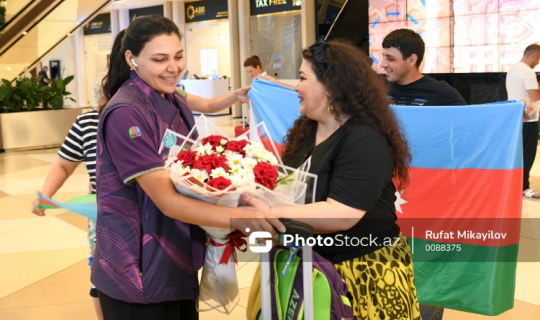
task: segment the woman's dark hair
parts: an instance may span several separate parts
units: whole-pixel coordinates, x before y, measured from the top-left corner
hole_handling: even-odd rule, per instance
[[[250,66],[254,68],[257,68],[258,65],[262,70],[262,64],[258,56],[254,55],[245,60],[244,65],[244,67],[246,67]]]
[[[309,62],[317,78],[325,87],[329,95],[329,102],[334,108],[333,114],[338,121],[342,118],[348,117],[367,124],[382,133],[390,145],[394,157],[395,167],[394,176],[398,190],[403,190],[409,182],[408,169],[411,159],[406,140],[399,128],[394,114],[389,106],[387,88],[383,81],[372,68],[368,61],[367,56],[359,49],[348,43],[337,40],[327,42],[319,42],[308,49],[303,50],[303,59]],[[285,139],[286,146],[283,156],[284,160],[290,159],[305,142],[309,135],[316,127],[317,121],[301,116],[289,131]]]
[[[125,60],[125,51],[130,50],[134,56],[138,56],[148,41],[152,40],[155,36],[177,34],[181,39],[181,35],[177,26],[170,20],[161,16],[143,16],[132,21],[128,28],[119,32],[115,39],[110,57],[110,66],[107,74],[102,81],[102,93],[99,105],[98,112],[100,113],[108,102],[116,93],[123,83],[129,79],[130,73],[130,67]]]

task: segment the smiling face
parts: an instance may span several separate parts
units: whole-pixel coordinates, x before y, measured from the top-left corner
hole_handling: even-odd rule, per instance
[[[311,119],[319,121],[327,117],[329,113],[328,110],[328,93],[323,83],[318,80],[310,62],[304,60],[300,68],[300,80],[295,87],[295,90],[298,94],[300,101],[300,105],[299,112],[303,115]]]
[[[128,49],[125,55],[128,65],[134,68],[141,79],[163,96],[165,93],[170,94],[175,91],[179,76],[185,67],[184,51],[181,45],[179,36],[173,33],[169,35],[163,34],[153,38],[145,44],[138,57],[135,57]],[[131,60],[133,58],[137,66],[135,67]]]
[[[380,63],[380,67],[384,70],[385,75],[388,82],[396,82],[401,85],[402,80],[407,77],[411,67],[410,62],[411,57],[404,59],[402,53],[396,48],[392,47],[390,48],[384,48],[382,54],[382,59]]]

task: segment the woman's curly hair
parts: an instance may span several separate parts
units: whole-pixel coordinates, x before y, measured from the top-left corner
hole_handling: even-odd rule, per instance
[[[390,145],[394,158],[395,166],[394,177],[398,190],[403,190],[409,183],[408,169],[411,159],[407,143],[398,125],[394,114],[389,105],[387,88],[384,82],[371,67],[366,56],[361,50],[346,42],[338,40],[333,40],[326,43],[325,51],[327,55],[322,64],[320,58],[315,59],[311,51],[307,49],[303,49],[303,57],[311,66],[317,78],[325,87],[329,95],[329,102],[334,108],[334,115],[338,121],[348,116],[360,122],[366,123],[382,133]],[[297,119],[285,138],[286,147],[283,156],[284,160],[290,159],[305,142],[309,135],[316,127],[317,121],[302,116]],[[315,54],[320,54],[320,50]]]

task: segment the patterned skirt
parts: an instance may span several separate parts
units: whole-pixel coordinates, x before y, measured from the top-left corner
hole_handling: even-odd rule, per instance
[[[394,246],[384,247],[364,256],[343,262],[335,265],[338,272],[347,283],[352,297],[353,312],[356,320],[421,320],[414,279],[411,251],[406,237],[400,233],[399,243]]]

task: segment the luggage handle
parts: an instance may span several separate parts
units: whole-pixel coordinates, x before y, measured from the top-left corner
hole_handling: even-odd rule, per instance
[[[312,248],[309,246],[303,246],[302,249],[303,286],[304,290],[304,320],[314,320],[313,305],[312,260]],[[269,252],[261,253],[261,312],[262,320],[272,320],[272,316],[270,278],[270,263],[263,263],[270,261]],[[287,218],[279,218],[286,228],[285,234],[296,235],[305,239],[313,235],[313,227],[307,224]]]
[[[313,227],[307,224],[287,218],[279,218],[279,221],[286,227],[286,231],[282,234],[295,235],[299,235],[297,236],[302,237],[305,239],[312,236],[313,234]]]

